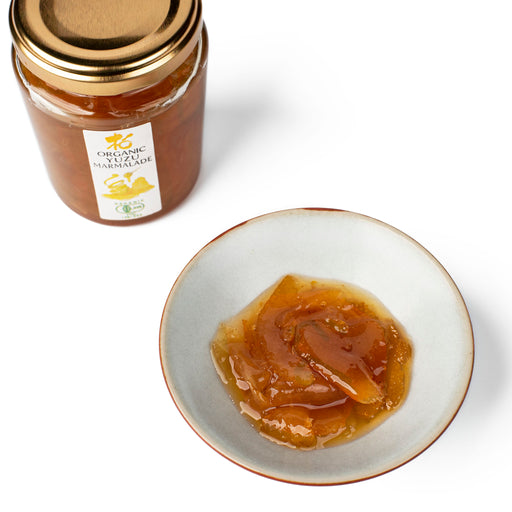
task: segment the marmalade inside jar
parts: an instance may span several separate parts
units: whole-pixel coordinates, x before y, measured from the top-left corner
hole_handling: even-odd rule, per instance
[[[74,211],[86,218],[103,224],[126,225],[145,221],[171,211],[186,198],[192,189],[199,175],[202,143],[208,45],[206,30],[203,26],[201,40],[184,62],[166,78],[148,87],[111,96],[99,96],[79,94],[60,90],[41,79],[30,71],[14,56],[14,67],[53,187],[66,205]],[[101,217],[99,210],[84,138],[84,130],[104,132],[109,136],[121,130],[139,126],[150,121],[151,125],[161,202],[161,210],[147,217],[113,220]],[[129,183],[132,193],[143,194],[144,190],[134,188],[126,172],[137,168],[111,170],[112,177]],[[124,162],[131,157],[126,150],[113,153],[112,158],[117,162]],[[111,201],[119,199],[128,199],[117,194]]]
[[[368,293],[344,283],[287,275],[232,319],[220,325],[211,345],[211,353],[216,369],[230,396],[241,411],[263,436],[279,444],[305,450],[325,447],[351,440],[374,428],[403,403],[409,386],[411,365],[412,347],[403,329],[380,302]]]

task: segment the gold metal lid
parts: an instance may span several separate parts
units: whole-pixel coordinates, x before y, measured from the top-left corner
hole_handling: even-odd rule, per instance
[[[55,87],[66,91],[91,95],[115,95],[152,84],[162,79],[182,64],[197,43],[202,26],[202,15],[201,0],[12,0],[10,12],[10,24],[15,50],[21,62],[34,74]]]

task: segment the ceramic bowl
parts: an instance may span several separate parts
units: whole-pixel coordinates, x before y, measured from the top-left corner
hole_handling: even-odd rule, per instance
[[[474,346],[470,319],[462,297],[448,273],[430,253],[404,233],[380,221],[353,212],[318,209],[294,209],[268,214],[248,221],[225,232],[203,248],[184,269],[171,290],[163,313],[160,335],[160,356],[165,380],[175,404],[192,429],[217,452],[246,469],[274,479],[295,483],[317,485],[348,483],[376,476],[396,468],[411,460],[432,444],[445,430],[459,410],[468,389],[473,366]],[[210,356],[210,344],[220,322],[228,319],[241,310],[263,291],[287,273],[349,282],[365,289],[380,299],[406,330],[412,341],[414,352],[411,383],[408,395],[402,407],[372,431],[353,441],[333,447],[310,451],[295,450],[273,443],[261,436],[239,412],[230,399],[217,374]]]

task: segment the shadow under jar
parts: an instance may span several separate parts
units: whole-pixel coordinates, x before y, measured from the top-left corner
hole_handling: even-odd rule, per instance
[[[172,210],[187,197],[197,180],[201,158],[208,44],[200,0],[145,0],[143,4],[122,0],[71,2],[67,0],[12,0],[10,22],[13,39],[13,66],[54,188],[64,203],[83,217],[103,224],[126,225],[147,221]]]

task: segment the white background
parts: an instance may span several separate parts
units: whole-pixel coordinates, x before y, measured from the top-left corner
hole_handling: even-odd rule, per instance
[[[10,41],[5,0],[1,33],[2,82],[0,224],[0,511],[134,511],[201,510],[221,507],[225,510],[422,510],[508,503],[512,450],[511,351],[511,274],[510,185],[512,125],[512,5],[510,1],[316,0],[205,1],[204,16],[211,36],[203,169],[193,193],[176,211],[154,222],[128,228],[106,227],[83,219],[64,207],[51,188],[10,67]],[[406,232],[433,253],[451,274],[466,300],[475,332],[476,359],[472,384],[463,408],[445,434],[426,452],[403,467],[375,479],[351,485],[315,488],[279,483],[241,469],[214,452],[186,425],[170,398],[160,368],[158,342],[160,318],[168,292],[182,268],[204,244],[234,224],[266,212],[300,206],[320,206],[345,209],[376,217]]]

